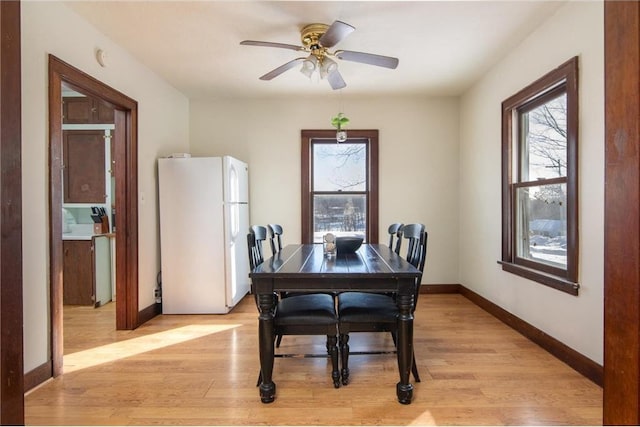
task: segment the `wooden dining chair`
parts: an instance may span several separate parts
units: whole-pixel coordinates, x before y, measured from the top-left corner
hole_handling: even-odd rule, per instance
[[[282,250],[282,241],[281,237],[283,233],[283,229],[281,225],[277,224],[268,224],[267,227],[269,235],[269,241],[271,249],[272,255],[274,255]],[[280,347],[282,339],[282,335],[276,335],[276,347]],[[285,298],[294,295],[287,292],[281,292],[280,295],[281,298]]]
[[[267,228],[269,232],[269,239],[272,255],[282,250],[282,242],[281,237],[283,233],[282,225],[277,224],[268,224]]]
[[[273,339],[287,335],[326,335],[326,353],[321,354],[289,354],[279,353],[274,356],[279,358],[292,357],[329,357],[332,364],[332,378],[335,389],[340,386],[340,374],[338,361],[337,332],[338,320],[333,297],[327,294],[301,294],[284,298],[279,298],[278,293],[273,294],[275,308],[273,314],[274,335]],[[262,243],[266,238],[266,228],[262,226],[252,226],[247,236],[248,249],[251,268],[252,270],[265,260],[262,255]],[[257,385],[262,381],[262,373],[259,374]]]
[[[250,229],[247,238],[249,254],[250,269],[252,270],[258,265],[264,262],[264,258],[262,242],[264,242],[267,238],[267,229],[262,226],[254,225],[250,227]]]
[[[349,378],[349,372],[348,363],[350,352],[348,341],[350,332],[390,332],[395,346],[397,345],[397,336],[399,311],[393,295],[362,292],[345,292],[338,295],[339,337],[340,341],[342,385],[348,384]],[[426,258],[427,242],[428,235],[423,224],[409,224],[402,227],[403,239],[407,239],[407,251],[406,260],[421,271],[420,277],[416,279],[414,289],[414,311],[417,304],[421,280]],[[416,382],[420,382],[414,352],[412,372]],[[388,351],[363,351],[356,354],[380,354],[389,353]]]
[[[283,228],[278,224],[268,224],[267,227],[268,231],[271,250],[273,255],[282,250],[282,241],[281,237],[283,234]],[[280,298],[282,299],[293,296],[304,295],[309,293],[291,292],[280,292]],[[276,340],[276,347],[280,347],[283,336],[281,335],[277,335]],[[328,294],[335,298],[336,294],[332,292],[320,292]]]
[[[388,246],[398,254],[400,254],[401,245],[402,241],[402,229],[405,224],[399,223],[394,223],[389,226],[388,230],[389,238],[389,242]],[[394,243],[395,240],[395,245]]]

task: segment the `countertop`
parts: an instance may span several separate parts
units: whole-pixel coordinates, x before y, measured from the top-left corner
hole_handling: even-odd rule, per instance
[[[90,240],[92,239],[93,235],[80,234],[68,233],[63,233],[62,238],[62,240]]]
[[[110,238],[116,237],[114,233],[104,233],[94,234],[93,229],[93,224],[71,224],[63,230],[62,240],[91,240],[94,236],[103,235]]]

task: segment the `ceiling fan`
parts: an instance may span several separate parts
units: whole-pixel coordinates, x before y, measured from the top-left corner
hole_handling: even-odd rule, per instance
[[[282,43],[248,40],[244,40],[239,44],[246,45],[280,48],[310,53],[308,56],[296,58],[276,68],[260,77],[261,80],[270,80],[301,63],[302,65],[301,72],[309,78],[317,69],[322,79],[326,78],[333,90],[344,88],[346,84],[338,70],[338,65],[332,58],[394,69],[397,67],[399,61],[397,58],[361,52],[345,50],[328,51],[355,30],[355,27],[337,20],[330,26],[317,23],[306,25],[301,31],[302,46]]]

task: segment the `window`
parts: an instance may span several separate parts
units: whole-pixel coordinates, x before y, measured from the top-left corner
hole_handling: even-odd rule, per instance
[[[324,234],[330,232],[338,236],[358,234],[363,236],[367,242],[378,242],[378,131],[349,130],[347,142],[337,143],[334,130],[302,130],[302,241],[306,243],[321,242]]]
[[[578,59],[575,57],[503,102],[502,107],[502,214],[503,234],[501,263],[504,270],[569,293],[578,295],[578,154]]]

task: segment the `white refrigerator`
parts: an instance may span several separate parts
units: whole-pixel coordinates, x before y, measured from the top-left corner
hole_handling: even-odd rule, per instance
[[[250,290],[248,253],[246,237],[249,227],[248,182],[248,165],[234,158],[226,157],[197,157],[163,158],[158,160],[160,226],[162,291],[162,309],[164,314],[220,314],[229,312]]]

